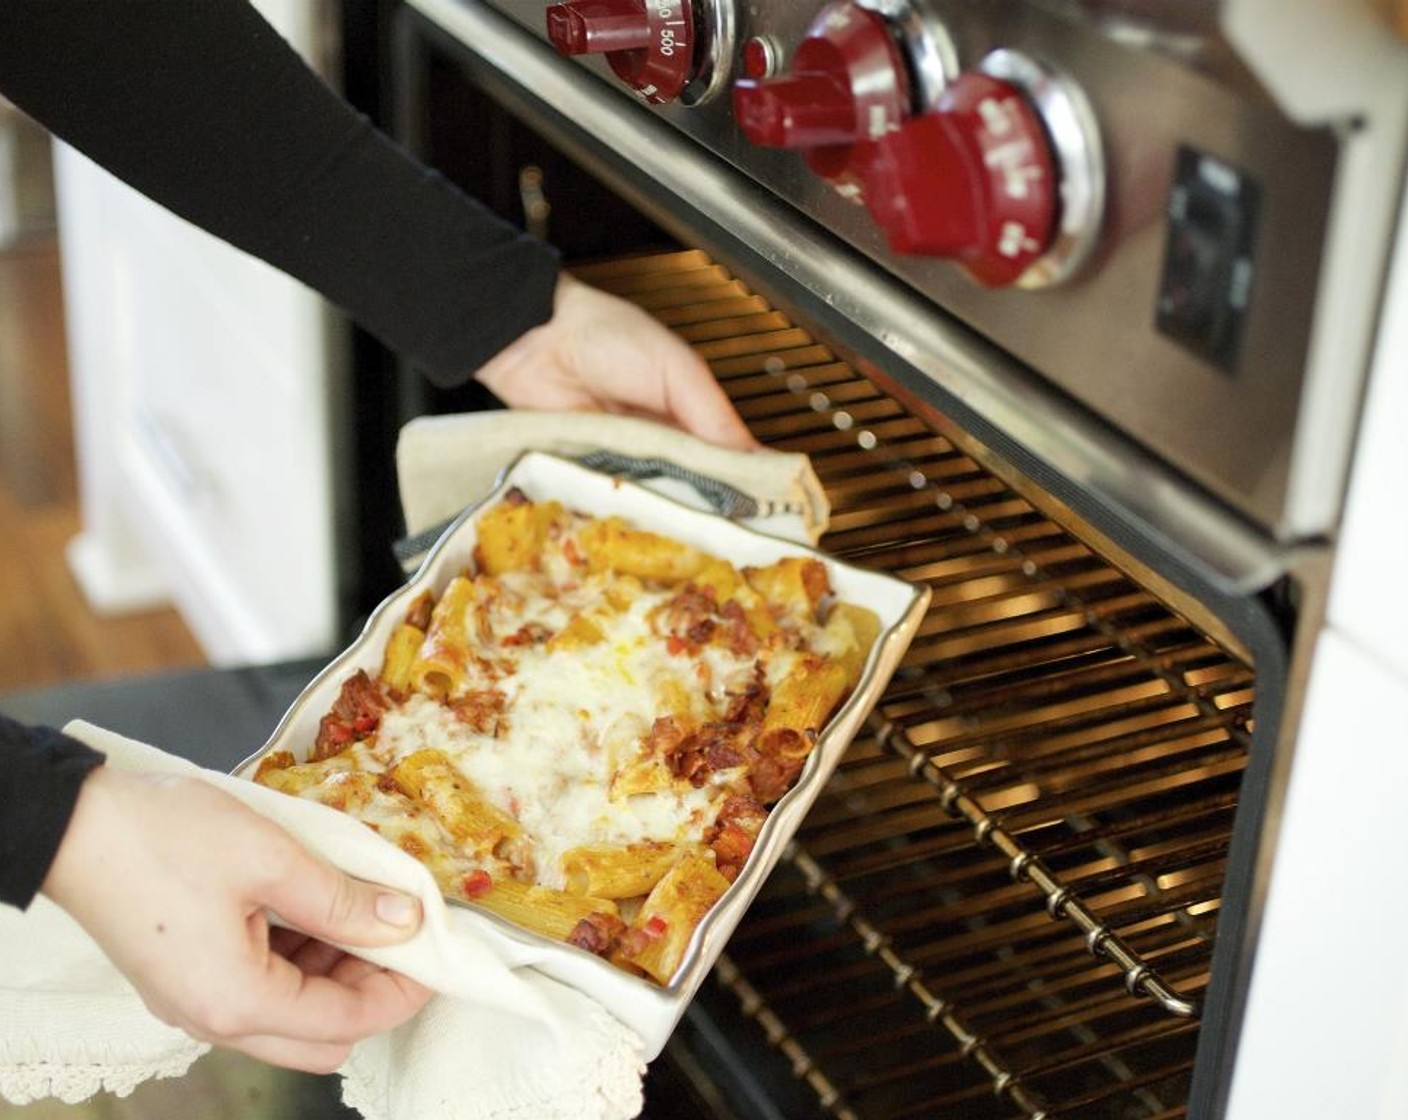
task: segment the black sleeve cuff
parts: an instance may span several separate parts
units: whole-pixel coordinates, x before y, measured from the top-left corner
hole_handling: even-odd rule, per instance
[[[103,754],[49,727],[30,728],[0,715],[0,902],[25,909],[43,884],[65,833],[85,778],[105,760]]]
[[[550,318],[559,267],[557,252],[501,219],[379,131],[309,68],[252,5],[241,0],[130,0],[120,5],[74,0],[10,3],[0,0],[0,87],[5,96],[74,147],[164,207],[306,284],[340,307],[439,386],[459,385],[518,336]],[[465,146],[488,160],[487,138],[467,135]]]

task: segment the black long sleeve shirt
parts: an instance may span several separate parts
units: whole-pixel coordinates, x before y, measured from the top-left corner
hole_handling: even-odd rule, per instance
[[[440,386],[460,383],[513,339],[550,316],[559,263],[553,251],[497,218],[437,174],[415,161],[324,84],[246,0],[0,0],[0,93],[62,139],[164,207],[318,290]],[[0,902],[26,906],[40,887],[63,835],[83,780],[100,758],[79,743],[51,730],[26,728],[0,716]]]

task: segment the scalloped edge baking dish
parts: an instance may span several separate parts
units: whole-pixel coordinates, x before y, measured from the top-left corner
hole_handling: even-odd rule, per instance
[[[449,525],[413,576],[376,608],[355,640],[314,678],[293,703],[264,746],[235,769],[235,776],[250,777],[259,760],[274,750],[287,750],[303,761],[316,735],[318,722],[336,698],[344,680],[359,668],[376,673],[388,637],[415,597],[428,587],[438,593],[473,553],[478,515],[515,486],[534,499],[552,499],[597,516],[617,515],[743,565],[761,565],[786,555],[816,557],[827,565],[836,595],[875,609],[883,627],[858,686],[826,726],[794,787],[774,805],[743,872],[700,924],[674,980],[663,987],[637,977],[581,949],[541,937],[470,905],[451,899],[451,918],[489,941],[511,966],[528,966],[593,997],[641,1036],[648,1060],[658,1054],[804,816],[894,673],[916,632],[928,604],[929,590],[889,575],[852,567],[807,546],[745,527],[634,483],[598,472],[556,455],[528,450],[505,469],[493,490]]]

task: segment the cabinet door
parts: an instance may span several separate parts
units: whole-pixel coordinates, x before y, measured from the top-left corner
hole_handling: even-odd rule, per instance
[[[334,536],[335,420],[343,368],[340,318],[317,296],[288,277],[176,218],[71,150],[60,148],[56,163],[84,529],[74,554],[79,578],[98,606],[112,610],[145,605],[160,594],[175,602],[214,662],[227,664],[268,661],[324,652],[336,641],[337,609]],[[328,43],[320,5],[310,0],[263,0],[259,5],[286,37],[310,59]]]

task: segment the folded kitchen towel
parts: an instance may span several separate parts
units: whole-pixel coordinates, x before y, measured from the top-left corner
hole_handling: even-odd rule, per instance
[[[286,828],[308,847],[353,875],[416,893],[426,909],[423,927],[412,941],[391,948],[357,951],[368,959],[411,976],[439,992],[413,1021],[357,1046],[342,1070],[345,1100],[371,1120],[441,1117],[493,1120],[625,1120],[640,1113],[644,1064],[640,1040],[593,1000],[499,954],[445,905],[425,867],[352,819],[334,810],[191,764],[170,754],[81,722],[64,730],[108,755],[108,764],[141,771],[189,773],[221,787]],[[75,1103],[103,1090],[124,1096],[147,1078],[181,1076],[209,1047],[158,1021],[84,930],[41,896],[28,911],[0,910],[0,1095],[18,1105],[49,1096]]]
[[[713,510],[738,522],[794,541],[815,544],[827,525],[830,503],[806,455],[765,450],[742,452],[722,448],[653,421],[628,416],[541,411],[494,411],[418,418],[402,428],[397,449],[398,480],[408,536],[397,549],[404,567],[412,571],[452,518],[491,491],[500,473],[527,449],[555,453],[602,471],[634,478],[691,506]]]

